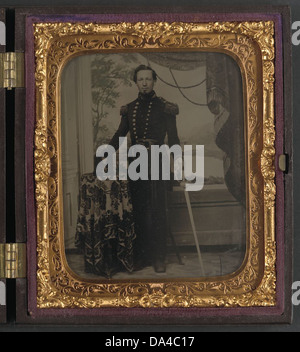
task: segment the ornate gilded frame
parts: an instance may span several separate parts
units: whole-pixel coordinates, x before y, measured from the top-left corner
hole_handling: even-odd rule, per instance
[[[35,78],[36,106],[34,168],[37,241],[37,308],[43,309],[56,308],[102,308],[106,307],[123,308],[201,308],[272,307],[276,305],[277,284],[275,222],[275,198],[276,194],[275,171],[275,120],[274,97],[275,61],[274,21],[264,21],[192,23],[178,22],[143,22],[99,23],[48,22],[34,23]],[[64,253],[62,200],[62,191],[60,127],[60,77],[65,64],[73,57],[91,52],[184,51],[213,51],[225,53],[236,60],[241,70],[243,81],[246,129],[245,137],[247,188],[247,249],[245,259],[240,269],[232,274],[220,277],[178,280],[100,281],[87,280],[79,277],[69,269]]]

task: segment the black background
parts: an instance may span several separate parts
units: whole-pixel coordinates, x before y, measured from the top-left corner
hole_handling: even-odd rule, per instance
[[[7,326],[0,326],[0,332],[9,331],[30,331],[34,332],[47,331],[79,331],[106,332],[105,338],[108,338],[111,332],[117,333],[124,332],[126,337],[138,338],[136,332],[147,332],[157,337],[158,333],[174,332],[180,336],[186,335],[195,336],[200,332],[239,332],[243,331],[252,332],[300,332],[300,306],[294,306],[293,323],[289,325],[229,326],[180,326],[180,321],[177,326],[121,326],[94,326],[90,327],[86,326],[46,326],[32,326],[28,327],[11,325]],[[132,6],[144,6],[145,8],[156,6],[167,6],[171,8],[175,6],[222,6],[225,8],[229,6],[251,6],[276,5],[278,6],[287,5],[291,7],[292,22],[296,21],[300,21],[300,0],[252,0],[248,2],[244,0],[177,0],[87,0],[83,1],[75,0],[0,0],[0,7],[51,6],[72,6],[76,7],[81,6],[122,6],[129,8]],[[294,277],[293,281],[300,281],[300,251],[300,240],[299,236],[300,224],[300,186],[297,181],[300,175],[300,156],[298,152],[300,149],[300,128],[300,100],[297,95],[300,95],[300,46],[292,46],[293,64],[293,112],[294,156],[294,245]],[[100,338],[98,346],[101,349],[105,347],[103,342]]]

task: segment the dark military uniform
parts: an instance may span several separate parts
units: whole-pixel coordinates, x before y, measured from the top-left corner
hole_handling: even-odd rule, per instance
[[[130,181],[130,188],[136,222],[137,241],[136,248],[136,261],[138,267],[152,263],[155,265],[156,260],[164,261],[166,252],[166,192],[167,182],[162,180],[156,181],[152,181],[149,174],[149,180]],[[178,113],[178,106],[163,99],[156,96],[155,92],[148,94],[140,94],[136,100],[121,108],[121,122],[117,131],[109,144],[113,146],[117,150],[119,146],[119,137],[125,137],[129,131],[132,145],[141,144],[150,149],[151,145],[161,145],[165,144],[166,134],[168,137],[168,144],[170,147],[180,143],[177,132],[176,121],[176,116]],[[148,157],[150,161],[150,155]]]

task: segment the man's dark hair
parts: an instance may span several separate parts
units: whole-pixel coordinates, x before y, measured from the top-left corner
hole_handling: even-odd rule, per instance
[[[157,79],[157,75],[155,71],[149,66],[143,65],[141,65],[137,67],[134,72],[133,79],[134,82],[137,83],[137,75],[139,71],[146,70],[150,70],[152,72],[153,80],[156,81]]]

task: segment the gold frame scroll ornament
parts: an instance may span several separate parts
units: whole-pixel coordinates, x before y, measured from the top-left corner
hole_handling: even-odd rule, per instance
[[[275,179],[274,73],[274,23],[270,21],[255,22],[181,23],[131,23],[109,24],[85,23],[34,23],[34,32],[36,68],[35,73],[36,101],[35,149],[35,197],[37,212],[37,307],[42,309],[53,308],[152,307],[268,307],[276,305],[276,288],[275,197],[276,192]],[[136,51],[212,51],[224,53],[234,58],[238,64],[242,73],[244,94],[245,126],[247,217],[247,247],[245,259],[240,269],[232,274],[220,277],[194,279],[121,281],[117,282],[88,280],[79,277],[70,270],[65,258],[63,237],[61,150],[60,137],[60,80],[62,69],[71,58],[88,53],[111,52],[132,52]]]

